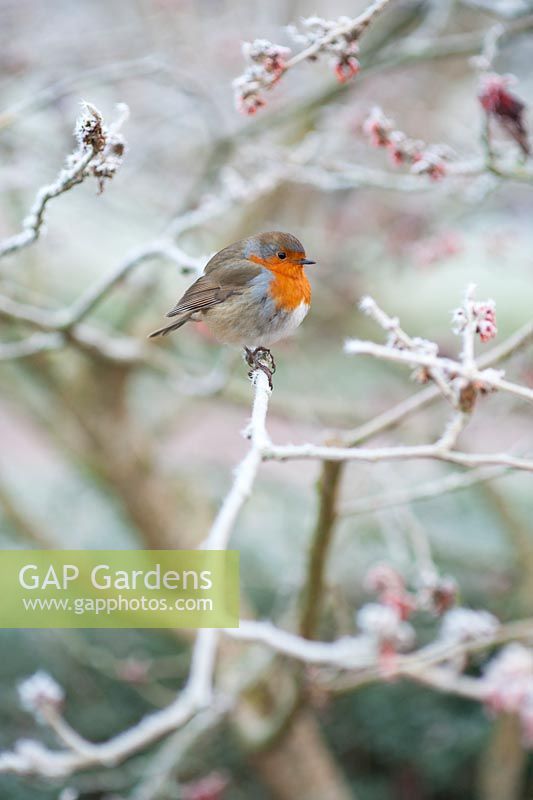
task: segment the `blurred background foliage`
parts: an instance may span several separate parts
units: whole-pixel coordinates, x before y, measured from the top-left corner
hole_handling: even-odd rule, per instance
[[[294,147],[316,130],[321,156],[393,172],[382,151],[372,151],[360,128],[376,102],[411,136],[448,144],[464,159],[479,155],[481,123],[476,74],[465,56],[365,70],[347,87],[338,87],[326,61],[300,66],[268,98],[267,109],[247,120],[234,111],[230,80],[242,71],[241,41],[262,37],[286,43],[284,26],[314,12],[329,18],[360,12],[366,3],[341,0],[138,0],[48,0],[0,0],[0,238],[17,231],[38,187],[52,179],[72,148],[72,129],[81,97],[95,104],[108,119],[119,101],[130,105],[125,164],[100,197],[89,180],[49,205],[46,238],[2,263],[0,279],[3,294],[44,307],[63,308],[137,246],[157,236],[169,221],[239,176],[243,183],[276,165],[280,148]],[[533,188],[483,177],[421,184],[410,193],[364,186],[328,192],[288,182],[185,233],[179,244],[192,255],[210,254],[233,240],[260,230],[281,229],[296,233],[318,265],[308,270],[314,293],[312,312],[295,338],[276,347],[278,368],[268,427],[275,441],[322,441],[325,429],[353,427],[413,392],[403,369],[342,355],[345,336],[375,336],[377,332],[355,309],[360,295],[370,293],[412,333],[437,340],[443,352],[456,352],[459,343],[449,330],[449,313],[471,280],[496,301],[501,339],[532,316]],[[239,434],[249,410],[249,387],[240,355],[221,351],[202,330],[191,325],[162,344],[195,386],[214,369],[223,379],[195,395],[180,392],[166,376],[146,369],[115,366],[72,349],[0,365],[0,546],[5,547],[192,547],[205,533],[246,445]],[[327,744],[358,800],[522,800],[533,795],[533,774],[507,721],[494,722],[474,703],[402,683],[367,687],[314,706]],[[375,560],[393,560],[409,578],[414,567],[407,542],[412,518],[427,531],[439,568],[457,578],[463,604],[491,610],[505,621],[532,613],[531,477],[512,474],[468,490],[412,505],[407,517],[393,511],[341,518],[328,566],[328,637],[354,630],[353,612],[365,599],[361,577]],[[67,687],[69,720],[90,738],[103,739],[134,723],[143,713],[168,702],[188,674],[187,645],[171,632],[0,632],[0,746],[34,734],[34,721],[18,709],[15,684],[40,666]],[[317,507],[318,463],[265,464],[253,495],[237,525],[233,545],[241,550],[243,586],[250,608],[283,622],[298,596]],[[173,265],[156,261],[139,266],[95,311],[90,320],[144,340],[191,280]],[[264,769],[226,721],[190,747],[162,797],[180,797],[176,779],[189,782],[218,769],[227,776],[224,799],[272,797]],[[391,59],[404,38],[484,31],[497,21],[493,14],[454,0],[399,1],[364,42],[368,61],[386,45]],[[526,448],[531,445],[531,416],[525,405],[497,397],[483,400],[464,439],[473,450]],[[447,465],[410,463],[403,465],[348,466],[340,502],[447,473]],[[78,776],[67,783],[84,799],[131,797],[161,750],[157,746],[118,768]],[[521,98],[533,98],[533,36],[517,36],[498,55],[497,70],[517,74]],[[426,441],[439,434],[447,413],[441,404],[379,440]],[[67,798],[60,785],[1,777],[0,796],[20,800]],[[498,795],[490,777],[507,747],[520,779]],[[531,360],[521,356],[508,367],[515,381],[532,381]],[[26,328],[0,320],[3,341],[21,337]]]

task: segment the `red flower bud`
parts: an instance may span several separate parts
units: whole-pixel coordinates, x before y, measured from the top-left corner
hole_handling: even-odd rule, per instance
[[[509,76],[502,76],[495,74],[490,74],[484,78],[479,96],[479,100],[488,117],[494,117],[516,142],[522,150],[525,155],[529,155],[530,149],[528,139],[528,134],[524,118],[525,105],[522,101],[510,92],[508,88],[513,79]]]

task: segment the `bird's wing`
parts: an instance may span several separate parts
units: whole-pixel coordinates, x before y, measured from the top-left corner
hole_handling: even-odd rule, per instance
[[[208,309],[222,302],[232,295],[241,293],[248,283],[263,271],[262,267],[245,260],[240,260],[229,264],[215,265],[211,268],[208,274],[204,274],[193,283],[166,316],[171,317],[179,315],[183,313],[199,311]]]
[[[252,263],[243,258],[244,239],[227,246],[215,254],[206,265],[203,273],[207,275],[213,272],[217,272],[222,266],[229,269],[249,266],[253,266]]]

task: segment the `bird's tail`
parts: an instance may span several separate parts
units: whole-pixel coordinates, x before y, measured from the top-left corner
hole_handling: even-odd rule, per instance
[[[154,338],[160,336],[165,336],[169,333],[180,328],[182,326],[189,321],[192,315],[188,314],[179,319],[178,321],[175,321],[170,324],[163,327],[151,333],[148,338]]]

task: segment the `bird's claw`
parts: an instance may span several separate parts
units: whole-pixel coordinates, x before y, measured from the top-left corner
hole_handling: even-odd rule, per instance
[[[254,371],[258,370],[263,372],[267,377],[270,389],[273,389],[272,377],[276,370],[275,361],[269,349],[263,347],[259,347],[254,349],[245,348],[245,359],[248,365],[251,369],[248,375],[252,380]]]

